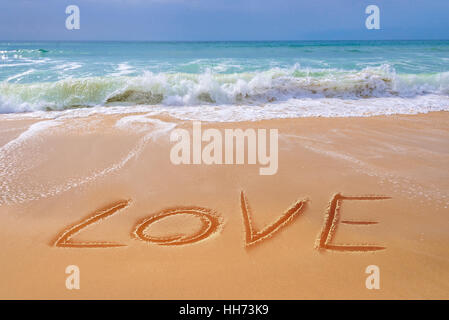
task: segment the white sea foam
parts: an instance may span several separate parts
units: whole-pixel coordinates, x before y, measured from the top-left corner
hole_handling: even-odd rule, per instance
[[[55,120],[45,120],[33,124],[26,130],[17,137],[4,145],[0,149],[0,204],[9,202],[12,196],[16,200],[24,197],[25,192],[18,192],[12,193],[10,189],[13,181],[14,177],[39,165],[39,162],[37,157],[30,161],[24,162],[22,156],[23,152],[25,151],[29,153],[35,147],[34,145],[35,139],[39,139],[40,135],[59,125],[59,122]]]
[[[58,64],[55,68],[56,70],[64,72],[66,71],[75,70],[80,68],[84,65],[80,63],[71,62],[69,63]]]
[[[41,121],[32,125],[19,136],[0,148],[0,204],[17,204],[54,196],[97,180],[98,179],[122,168],[132,159],[138,157],[145,148],[148,142],[156,139],[174,128],[176,124],[150,118],[150,114],[145,114],[125,117],[121,118],[115,126],[121,130],[128,130],[142,134],[136,144],[129,149],[123,156],[104,168],[97,168],[83,175],[72,174],[68,172],[62,183],[59,178],[44,185],[40,182],[22,178],[32,172],[33,168],[48,160],[49,154],[39,146],[36,139],[42,139],[51,134],[50,129],[59,126],[65,131],[73,129],[70,125],[66,126],[67,122],[62,119]],[[33,155],[32,159],[29,158],[31,153]]]
[[[24,76],[28,75],[36,71],[34,70],[36,69],[30,69],[26,71],[9,77],[4,81],[8,82],[14,80],[19,80]]]
[[[149,106],[145,105],[133,106],[97,107],[48,112],[42,111],[27,113],[4,114],[0,115],[0,119],[16,119],[20,118],[37,119],[66,119],[87,117],[98,114],[114,115],[123,114],[146,113],[150,112],[154,115],[168,115],[181,120],[195,120],[215,122],[231,122],[310,117],[362,117],[397,114],[415,114],[439,111],[449,111],[449,97],[438,95],[424,95],[406,98],[394,97],[359,99],[323,98],[315,99],[311,98],[295,99],[290,99],[284,102],[274,103],[269,103],[262,105],[203,105],[174,107],[170,106]]]
[[[126,62],[124,63],[120,63],[116,68],[116,72],[112,73],[111,76],[122,76],[130,74],[134,72],[135,71],[134,68],[127,63]]]
[[[410,114],[449,110],[449,72],[430,74],[397,74],[388,64],[380,67],[368,67],[359,71],[348,71],[328,69],[324,70],[302,69],[298,66],[288,69],[273,68],[266,71],[229,74],[218,74],[210,71],[200,74],[172,73],[156,73],[147,72],[143,75],[134,77],[116,76],[78,79],[70,78],[55,82],[49,82],[24,84],[0,82],[0,112],[5,113],[78,109],[64,112],[64,116],[86,114],[78,108],[92,109],[96,112],[117,113],[137,112],[138,110],[164,112],[181,119],[196,119],[214,121],[233,121],[318,116],[328,117],[363,116],[390,114]],[[119,72],[133,72],[125,63]]]

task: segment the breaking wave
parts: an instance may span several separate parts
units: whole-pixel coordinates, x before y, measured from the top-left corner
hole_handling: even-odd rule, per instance
[[[296,66],[289,69],[273,68],[266,71],[226,74],[207,72],[200,74],[176,73],[153,73],[147,72],[140,76],[120,76],[77,78],[69,78],[54,82],[22,83],[12,83],[5,81],[0,83],[0,113],[64,110],[78,108],[128,106],[144,105],[161,107],[212,106],[263,106],[276,104],[282,105],[299,100],[303,102],[295,105],[303,108],[312,107],[324,99],[353,101],[359,100],[368,105],[371,98],[403,98],[413,104],[406,107],[412,111],[425,112],[429,108],[440,110],[449,110],[448,100],[449,88],[449,72],[428,74],[398,74],[388,64],[377,67],[369,67],[358,71],[301,69]],[[431,96],[432,106],[414,105],[418,102],[422,104],[430,100],[419,98],[427,95]],[[416,107],[424,110],[411,110]],[[440,106],[438,101],[441,95]]]

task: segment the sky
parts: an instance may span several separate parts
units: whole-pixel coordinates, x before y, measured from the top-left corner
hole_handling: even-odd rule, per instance
[[[334,40],[411,39],[449,39],[449,0],[255,0],[0,0],[0,40],[18,41],[29,40],[92,40],[165,41],[292,40]],[[380,30],[368,30],[365,26],[366,13],[365,8],[371,4],[377,5],[380,9]],[[67,5],[77,5],[80,10],[80,30],[66,30],[65,21],[68,16],[65,12]]]

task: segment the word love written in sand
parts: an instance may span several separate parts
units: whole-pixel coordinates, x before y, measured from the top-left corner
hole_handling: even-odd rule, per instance
[[[178,207],[165,210],[139,221],[133,229],[132,236],[140,240],[155,244],[168,246],[192,244],[206,239],[219,230],[223,225],[221,217],[215,212],[209,209],[200,207]],[[352,200],[382,200],[391,199],[390,197],[373,195],[367,196],[344,196],[337,192],[332,198],[326,212],[322,229],[316,241],[315,249],[354,252],[376,251],[385,249],[386,247],[368,244],[348,245],[337,245],[332,243],[338,224],[365,225],[378,224],[373,221],[340,220],[342,202]],[[84,248],[102,248],[121,247],[127,245],[113,242],[75,242],[70,239],[85,228],[93,224],[101,222],[121,210],[126,208],[130,204],[130,200],[120,200],[96,211],[91,215],[63,231],[54,243],[55,247]],[[308,200],[298,200],[273,223],[259,232],[253,227],[251,211],[246,196],[242,190],[240,197],[241,208],[245,233],[245,246],[252,246],[262,242],[276,233],[302,214]],[[149,235],[148,230],[154,223],[177,215],[189,215],[198,219],[201,223],[201,228],[187,235],[181,234],[163,237],[157,237]]]

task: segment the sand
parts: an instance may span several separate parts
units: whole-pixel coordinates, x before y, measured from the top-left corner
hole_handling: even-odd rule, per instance
[[[303,118],[234,123],[203,123],[203,128],[276,128],[279,133],[279,167],[276,175],[259,175],[259,165],[173,165],[168,157],[173,144],[168,138],[174,126],[191,130],[192,122],[161,117],[156,122],[143,114],[130,115],[94,115],[85,118],[53,120],[42,124],[39,119],[0,116],[0,298],[7,299],[275,299],[449,299],[449,112],[437,112],[418,115],[401,115],[355,118]],[[74,264],[80,269],[80,290],[67,290],[65,268]],[[380,271],[380,289],[367,289],[365,268],[377,265]]]

